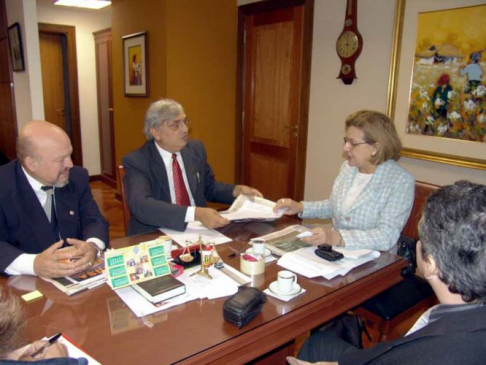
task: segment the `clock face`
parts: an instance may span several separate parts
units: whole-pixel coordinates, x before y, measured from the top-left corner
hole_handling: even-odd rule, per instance
[[[351,57],[358,49],[359,45],[359,40],[357,34],[351,31],[344,31],[337,40],[336,47],[337,52],[340,57],[347,58]]]

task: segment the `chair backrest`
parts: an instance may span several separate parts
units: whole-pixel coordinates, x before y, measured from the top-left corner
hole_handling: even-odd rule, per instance
[[[121,194],[121,199],[123,210],[124,223],[125,229],[125,233],[127,233],[128,229],[128,225],[131,217],[126,198],[125,190],[124,186],[123,181],[125,174],[126,173],[124,168],[123,165],[119,165],[118,167],[117,165],[117,174],[118,184]]]
[[[440,186],[423,182],[416,181],[415,188],[415,196],[412,210],[408,220],[402,232],[406,236],[419,240],[418,231],[418,224],[422,216],[423,209],[426,202],[429,196],[440,188]]]

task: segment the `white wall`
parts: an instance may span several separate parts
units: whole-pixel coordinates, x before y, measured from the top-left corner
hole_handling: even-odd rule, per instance
[[[97,100],[96,71],[95,56],[95,46],[93,32],[111,27],[111,12],[106,10],[99,11],[89,10],[73,10],[64,7],[47,5],[43,2],[38,2],[37,7],[37,14],[38,22],[56,24],[76,26],[76,42],[79,96],[83,158],[83,166],[88,169],[90,175],[95,175],[100,174],[100,157]]]
[[[7,20],[9,26],[17,22],[20,24],[24,58],[25,71],[13,72],[14,90],[16,105],[16,111],[18,131],[29,121],[33,119],[44,119],[44,112],[43,97],[39,47],[39,42],[35,1],[29,0],[6,0]]]
[[[344,85],[338,76],[341,63],[335,49],[336,40],[343,29],[346,1],[338,0],[315,0],[310,102],[305,193],[305,200],[323,199],[329,196],[335,178],[343,161],[342,152],[342,137],[344,133],[344,121],[349,114],[361,109],[371,109],[386,112],[387,93],[394,22],[395,0],[359,0],[358,5],[358,27],[364,39],[363,50],[356,63],[357,79],[350,85]],[[486,184],[486,171],[456,167],[449,165],[407,158],[403,158],[398,162],[412,173],[417,180],[443,185],[452,183],[460,179],[466,179]],[[238,6],[253,2],[255,0],[238,0]]]

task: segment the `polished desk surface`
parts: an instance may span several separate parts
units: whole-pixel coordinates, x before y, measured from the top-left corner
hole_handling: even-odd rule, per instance
[[[1,286],[8,286],[11,292],[20,295],[35,289],[43,293],[45,297],[23,304],[28,319],[26,336],[32,341],[61,331],[94,358],[104,364],[162,364],[179,362],[204,364],[209,363],[245,363],[258,358],[265,363],[284,363],[285,352],[277,360],[267,353],[279,348],[291,353],[293,349],[293,339],[324,322],[352,308],[401,280],[400,271],[406,264],[404,260],[385,252],[377,259],[351,271],[348,275],[328,280],[321,278],[310,279],[299,277],[298,283],[306,289],[306,293],[288,302],[284,302],[269,296],[260,314],[241,330],[223,320],[222,306],[226,298],[211,300],[197,300],[142,318],[137,318],[106,284],[69,297],[42,279],[33,277],[0,277]],[[222,229],[222,233],[232,238],[233,242],[216,247],[226,264],[239,268],[239,257],[228,258],[235,250],[240,252],[247,247],[250,238],[263,235],[297,222],[287,217],[272,223],[234,223]],[[276,278],[279,267],[273,262],[266,265],[265,274],[253,276],[252,285],[264,290]],[[118,248],[157,238],[161,233],[155,232],[150,234],[128,237],[112,241],[112,246]]]

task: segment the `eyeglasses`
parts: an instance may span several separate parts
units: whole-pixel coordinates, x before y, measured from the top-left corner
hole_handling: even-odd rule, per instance
[[[343,137],[344,144],[350,143],[348,144],[353,148],[359,145],[364,144],[369,144],[371,143],[367,141],[359,142],[353,142],[349,139],[347,137]]]
[[[166,123],[166,126],[175,131],[182,129],[183,125],[189,127],[190,125],[190,123],[187,118],[183,118],[185,119],[174,120],[170,122]]]

